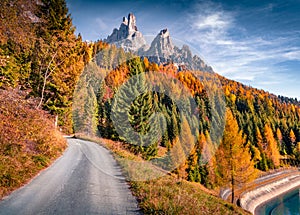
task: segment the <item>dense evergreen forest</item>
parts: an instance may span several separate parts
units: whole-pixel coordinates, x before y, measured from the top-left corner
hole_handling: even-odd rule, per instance
[[[257,170],[265,171],[283,166],[299,165],[300,157],[300,104],[297,100],[279,96],[247,86],[219,75],[197,71],[178,71],[177,67],[171,63],[158,65],[143,57],[138,57],[131,53],[125,53],[123,49],[99,41],[90,43],[82,41],[81,36],[74,34],[75,30],[65,0],[1,0],[0,5],[0,84],[1,92],[17,90],[25,92],[24,100],[33,98],[36,109],[42,109],[58,119],[58,126],[66,133],[83,133],[87,135],[98,135],[102,137],[123,142],[126,148],[147,160],[155,162],[165,169],[172,169],[179,177],[198,182],[210,187],[229,183],[231,176],[227,174],[234,169],[236,182],[244,183],[256,174]],[[128,141],[128,134],[133,131],[139,135],[132,142]],[[180,160],[186,158],[179,166],[172,166],[174,160]],[[126,85],[126,93],[118,97],[118,92]],[[163,77],[171,82],[168,86],[162,84]],[[146,79],[152,83],[152,88],[146,92],[148,85]],[[113,121],[123,122],[128,121],[130,126],[121,123],[117,125]],[[155,113],[161,113],[157,118],[150,117]],[[151,128],[153,124],[161,126],[155,129]],[[171,89],[173,94],[164,93]],[[245,176],[245,172],[252,174]],[[134,77],[139,77],[133,82]]]

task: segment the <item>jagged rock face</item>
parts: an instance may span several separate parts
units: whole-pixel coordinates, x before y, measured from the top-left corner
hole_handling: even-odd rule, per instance
[[[204,61],[199,57],[196,55],[193,56],[191,51],[189,47],[187,45],[183,45],[181,49],[175,46],[173,55],[171,56],[172,62],[176,63],[180,65],[184,65],[185,68],[191,70],[200,70],[202,71],[213,72],[213,70],[210,66],[206,65]]]
[[[127,18],[123,16],[123,21],[118,29],[114,29],[113,32],[105,41],[106,42],[114,44],[118,47],[122,47],[126,51],[136,52],[139,56],[143,56],[148,58],[150,62],[161,63],[167,63],[172,62],[178,66],[179,70],[183,69],[194,70],[200,70],[209,72],[213,72],[212,68],[204,63],[202,59],[196,55],[193,56],[191,51],[187,45],[183,45],[181,49],[173,45],[171,37],[170,32],[166,29],[161,30],[157,36],[153,40],[150,47],[146,45],[146,42],[141,32],[139,32],[136,23],[136,19],[134,15],[130,13]]]
[[[195,55],[193,57],[192,63],[193,61],[192,68],[190,69],[195,70],[199,70],[208,72],[212,72],[210,73],[214,72],[212,67],[207,65],[199,56]]]
[[[129,34],[132,34],[138,31],[136,25],[136,19],[135,17],[131,12],[128,16],[128,30]]]
[[[143,54],[146,56],[154,56],[163,59],[169,59],[172,54],[173,56],[174,51],[174,47],[171,40],[169,32],[167,29],[164,29],[160,31],[160,32],[155,38],[152,42],[150,48]]]
[[[146,42],[141,32],[138,31],[136,24],[136,20],[135,16],[131,13],[128,15],[128,19],[125,17],[123,17],[123,21],[120,26],[119,29],[114,29],[112,34],[109,36],[104,41],[109,43],[114,44],[118,47],[122,47],[125,51],[129,51],[134,52],[138,50],[140,48],[146,45]]]
[[[167,29],[163,29],[155,38],[151,44],[149,49],[143,53],[139,51],[139,55],[148,57],[149,61],[160,63],[165,63],[172,62],[178,66],[179,70],[183,69],[194,70],[200,70],[209,72],[213,72],[212,68],[206,65],[202,59],[196,55],[193,56],[191,50],[187,45],[183,45],[181,49],[173,45],[170,35],[169,31]]]

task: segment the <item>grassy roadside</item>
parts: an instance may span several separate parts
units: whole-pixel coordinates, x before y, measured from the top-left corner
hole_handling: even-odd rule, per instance
[[[141,208],[144,214],[205,214],[209,215],[214,214],[230,215],[235,214],[250,214],[242,209],[217,197],[213,191],[207,189],[198,183],[189,182],[185,180],[178,179],[174,174],[166,174],[162,172],[145,165],[142,158],[134,155],[123,148],[121,143],[116,142],[104,139],[86,138],[81,136],[80,138],[93,141],[99,143],[113,152],[115,157],[122,167],[125,174],[128,178],[133,193],[138,199],[140,208]],[[157,177],[150,180],[138,180],[140,178],[150,177],[154,175],[156,176],[161,173],[161,177]],[[137,180],[133,181],[132,178]]]
[[[26,183],[41,170],[50,165],[52,161],[62,154],[63,151],[66,147],[66,141],[54,127],[54,121],[48,114],[43,111],[35,109],[36,105],[34,101],[25,99],[26,93],[14,90],[8,91],[0,90],[0,199],[7,195],[12,191],[20,187]]]

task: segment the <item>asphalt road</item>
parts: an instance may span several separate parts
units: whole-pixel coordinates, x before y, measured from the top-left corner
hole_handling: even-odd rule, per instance
[[[115,215],[120,214],[140,214],[136,200],[132,195],[119,167],[109,151],[94,143],[86,141],[74,139],[68,139],[69,146],[62,157],[55,161],[53,165],[41,173],[25,186],[17,190],[0,202],[0,215],[20,214],[24,215],[49,214],[104,214],[111,214]]]

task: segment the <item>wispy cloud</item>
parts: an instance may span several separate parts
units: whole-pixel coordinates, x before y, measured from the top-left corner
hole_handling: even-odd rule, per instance
[[[226,29],[230,24],[231,23],[227,21],[225,17],[223,17],[224,14],[217,12],[216,13],[210,14],[206,15],[208,16],[202,15],[198,15],[198,17],[195,17],[195,20],[193,24],[193,27],[200,30],[211,29]]]
[[[284,57],[287,59],[292,60],[296,60],[300,61],[300,48],[292,50],[291,50],[283,54],[283,58]]]
[[[99,17],[95,19],[95,22],[98,28],[100,28],[100,30],[107,30],[109,26],[105,23],[108,23],[106,22],[101,18]]]

